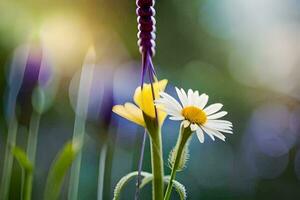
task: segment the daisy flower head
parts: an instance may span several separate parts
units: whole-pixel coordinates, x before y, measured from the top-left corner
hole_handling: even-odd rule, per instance
[[[166,86],[168,81],[165,79],[159,81],[153,83],[153,87],[152,89],[151,84],[144,84],[142,89],[141,87],[136,88],[133,98],[135,104],[128,102],[123,105],[115,105],[113,108],[113,112],[128,120],[146,128],[148,126],[147,125],[144,118],[146,116],[151,119],[156,119],[156,113],[154,105],[153,97],[158,100],[159,96],[159,92],[164,90]],[[166,113],[165,112],[161,110],[157,110],[157,112],[158,124],[161,126],[163,122],[166,117]],[[153,95],[152,90],[153,88],[154,95]]]
[[[196,132],[198,138],[201,143],[205,142],[204,141],[204,132],[214,141],[216,137],[224,141],[225,141],[225,136],[221,133],[228,133],[232,134],[232,123],[229,121],[219,119],[228,113],[225,111],[220,111],[223,106],[221,103],[217,103],[207,106],[209,96],[205,94],[200,95],[198,91],[194,91],[190,88],[187,93],[183,89],[179,89],[175,87],[180,103],[170,95],[164,92],[160,92],[160,98],[157,100],[155,102],[159,109],[163,110],[169,115],[171,120],[182,121],[182,126],[185,128],[190,127],[191,131]]]

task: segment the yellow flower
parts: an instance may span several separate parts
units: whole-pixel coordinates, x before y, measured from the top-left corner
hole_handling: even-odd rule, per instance
[[[143,113],[149,117],[153,119],[156,117],[152,93],[152,89],[150,84],[145,84],[144,83],[142,91],[140,86],[135,91],[133,99],[135,103],[136,104],[130,103],[128,102],[123,105],[115,105],[113,108],[113,112],[114,112],[124,118],[137,124],[141,126],[146,127],[146,124],[143,115]],[[154,95],[155,99],[159,98],[159,92],[164,91],[168,81],[164,78],[163,80],[153,83]],[[165,112],[161,110],[157,110],[158,119],[159,125],[161,125],[166,117],[166,113]]]

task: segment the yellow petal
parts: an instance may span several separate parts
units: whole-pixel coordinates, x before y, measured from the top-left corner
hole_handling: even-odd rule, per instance
[[[137,122],[138,120],[141,124],[145,124],[144,121],[143,114],[141,110],[135,105],[131,103],[125,103],[125,105],[124,105],[127,112],[131,114],[136,120]]]
[[[163,110],[158,110],[158,120],[160,125],[162,125],[167,115],[166,112],[162,111]]]
[[[152,89],[150,84],[145,84],[144,83],[143,88],[141,92],[141,87],[138,87],[135,91],[134,97],[134,101],[139,107],[141,109],[145,112],[144,113],[153,118],[155,118],[155,113],[153,99],[152,93]],[[162,80],[154,83],[153,82],[154,96],[156,100],[159,96],[159,92],[164,90],[166,86],[168,81],[165,79]]]
[[[124,118],[141,126],[145,127],[145,125],[144,120],[142,115],[142,111],[135,106],[135,108],[133,104],[129,105],[131,103],[126,103],[125,106],[121,105],[118,105],[114,106],[112,110],[117,114]]]

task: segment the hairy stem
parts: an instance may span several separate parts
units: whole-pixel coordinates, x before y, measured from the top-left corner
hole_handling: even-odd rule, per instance
[[[189,127],[188,128],[184,128],[182,127],[180,131],[180,132],[176,146],[176,150],[175,154],[176,156],[174,164],[173,164],[170,178],[165,195],[164,200],[169,200],[171,195],[173,184],[173,180],[175,179],[177,170],[178,170],[178,166],[181,159],[182,153],[188,140],[192,133]]]

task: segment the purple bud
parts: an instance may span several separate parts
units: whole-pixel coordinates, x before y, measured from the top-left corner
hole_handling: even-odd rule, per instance
[[[111,121],[112,113],[112,106],[114,105],[113,88],[114,67],[110,65],[96,65],[94,69],[92,78],[90,88],[85,88],[90,90],[89,95],[86,99],[88,104],[87,121],[99,127],[106,128],[110,125]],[[70,91],[69,91],[70,99],[74,112],[76,109],[76,101],[78,94],[79,81],[79,77],[80,73],[76,73],[72,79],[70,85]]]
[[[46,86],[49,82],[52,77],[53,71],[50,66],[48,62],[45,58],[44,52],[41,44],[37,42],[38,43],[33,43],[22,45],[16,49],[14,55],[12,63],[10,67],[9,73],[8,84],[8,96],[7,117],[9,118],[16,114],[15,105],[17,103],[17,112],[19,113],[18,117],[21,123],[27,124],[30,116],[32,112],[32,94],[37,85]]]
[[[114,68],[115,67],[109,66],[105,66],[105,67],[98,65],[95,70],[93,78],[92,83],[89,102],[88,119],[100,124],[105,127],[108,127],[111,121],[112,113],[112,108],[114,104],[113,88]]]

